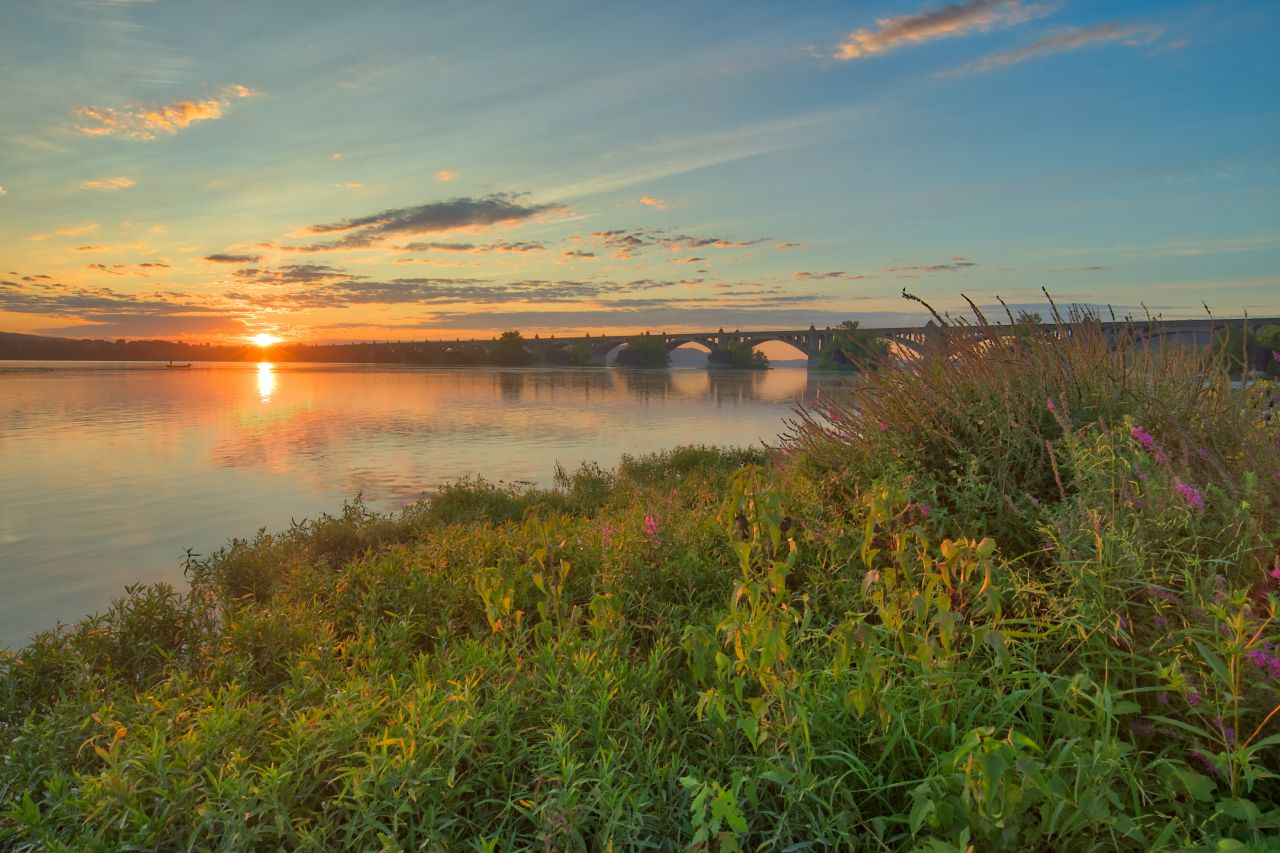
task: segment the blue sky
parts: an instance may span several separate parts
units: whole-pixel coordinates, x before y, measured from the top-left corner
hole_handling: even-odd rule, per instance
[[[1202,300],[1221,316],[1280,315],[1280,4],[1005,0],[815,3],[436,3],[225,3],[50,0],[10,7],[0,41],[0,115],[0,330],[91,337],[235,338],[259,332],[310,340],[451,338],[518,327],[527,333],[827,325],[851,318],[870,326],[921,322],[903,287],[948,310],[963,307],[962,292],[981,304],[1039,305],[1042,285],[1060,300],[1177,317],[1202,315]]]

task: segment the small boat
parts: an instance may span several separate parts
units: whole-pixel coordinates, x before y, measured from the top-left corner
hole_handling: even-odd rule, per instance
[[[168,369],[183,369],[192,367],[192,363],[188,363],[176,364],[171,360],[164,366]]]

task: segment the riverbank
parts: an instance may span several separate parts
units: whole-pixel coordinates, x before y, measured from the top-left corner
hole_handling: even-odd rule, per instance
[[[17,849],[147,848],[452,849],[761,848],[976,849],[1261,849],[1280,827],[1277,592],[1280,588],[1280,434],[1263,416],[1269,385],[1236,392],[1212,355],[1178,349],[1115,351],[1085,322],[1069,337],[1036,336],[954,351],[871,375],[859,400],[823,398],[778,453],[690,448],[562,473],[552,489],[521,489],[465,480],[395,517],[351,506],[343,515],[245,541],[187,567],[192,592],[137,587],[105,616],[37,639],[0,669],[0,840]]]

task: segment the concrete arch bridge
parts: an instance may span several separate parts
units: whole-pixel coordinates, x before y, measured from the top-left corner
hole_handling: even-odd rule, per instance
[[[813,365],[849,332],[843,329],[810,327],[806,329],[746,330],[672,333],[648,331],[624,335],[536,336],[524,341],[524,347],[541,361],[552,363],[563,361],[569,352],[586,353],[587,363],[604,364],[610,355],[636,336],[660,338],[670,352],[688,344],[698,345],[710,352],[725,350],[730,344],[747,344],[753,349],[772,342],[779,342],[794,348]],[[1175,344],[1186,346],[1208,346],[1230,332],[1248,331],[1255,333],[1264,326],[1280,324],[1280,318],[1264,318],[1101,322],[1100,327],[1113,349],[1123,345],[1165,346]],[[883,341],[898,358],[924,354],[935,343],[947,337],[954,348],[956,340],[971,334],[976,346],[993,336],[1020,334],[1025,327],[1002,324],[987,326],[951,326],[952,335],[947,336],[941,327],[931,321],[923,326],[879,328],[858,328],[857,334],[873,341]],[[497,343],[497,338],[450,342],[447,346],[489,352]],[[1071,334],[1072,326],[1043,323],[1039,327],[1049,334]]]

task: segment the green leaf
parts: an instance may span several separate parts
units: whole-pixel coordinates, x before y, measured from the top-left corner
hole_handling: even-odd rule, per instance
[[[1195,645],[1201,656],[1210,667],[1219,680],[1220,684],[1234,692],[1233,681],[1223,661],[1204,643],[1200,641],[1195,641]]]

